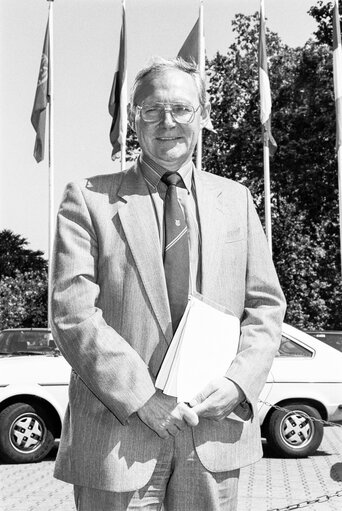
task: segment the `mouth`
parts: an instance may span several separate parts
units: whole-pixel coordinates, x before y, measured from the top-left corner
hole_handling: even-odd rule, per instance
[[[174,136],[170,137],[157,137],[157,140],[162,141],[174,141],[179,140],[183,137],[177,137]]]

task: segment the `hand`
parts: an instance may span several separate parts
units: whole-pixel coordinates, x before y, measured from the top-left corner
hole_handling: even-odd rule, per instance
[[[137,411],[139,418],[149,427],[158,434],[161,438],[165,439],[170,436],[176,436],[180,431],[189,426],[196,426],[199,421],[197,413],[184,403],[177,403],[175,398],[165,395],[158,389],[155,394]]]
[[[232,381],[224,377],[218,377],[220,378],[213,379],[196,397],[191,400],[189,404],[199,417],[203,417],[211,420],[219,421],[227,417],[234,409],[237,405],[245,399],[244,393],[239,386]]]

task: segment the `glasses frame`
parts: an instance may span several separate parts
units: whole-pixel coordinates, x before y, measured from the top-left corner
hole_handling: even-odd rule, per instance
[[[151,106],[158,106],[162,107],[164,111],[164,116],[167,111],[171,114],[173,121],[179,124],[181,124],[188,125],[192,123],[198,110],[201,106],[201,104],[199,104],[197,108],[191,105],[185,105],[184,103],[184,106],[191,107],[192,111],[192,114],[190,120],[185,122],[179,121],[174,117],[174,114],[172,110],[172,106],[167,104],[157,102],[150,105]],[[137,105],[135,108],[142,120],[146,123],[152,124],[153,123],[159,123],[162,119],[162,115],[159,116],[161,117],[157,120],[145,120],[142,115],[142,110],[144,106],[149,106],[144,104],[143,102],[141,105]],[[175,103],[175,105],[182,105],[182,103]]]

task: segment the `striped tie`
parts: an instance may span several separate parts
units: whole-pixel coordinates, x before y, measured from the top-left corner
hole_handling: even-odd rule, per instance
[[[178,201],[176,186],[180,186],[182,179],[180,175],[176,173],[167,173],[163,175],[162,180],[168,187],[165,199],[164,208],[165,241],[164,262],[164,267],[172,321],[173,331],[174,333],[181,319],[188,301],[189,285],[189,250],[187,228],[183,212]]]

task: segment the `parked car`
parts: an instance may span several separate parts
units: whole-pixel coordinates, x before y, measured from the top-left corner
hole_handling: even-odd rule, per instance
[[[61,355],[54,342],[49,329],[27,329],[23,328],[4,330],[0,332],[0,457],[3,461],[11,463],[18,463],[40,461],[45,457],[54,445],[54,440],[60,437],[62,421],[68,401],[68,384],[70,372],[70,367]]]
[[[307,331],[308,334],[313,336],[331,346],[342,352],[342,331]]]
[[[321,420],[332,422],[342,421],[342,354],[323,342],[289,325],[284,324],[281,345],[273,364],[265,386],[260,396],[260,400],[287,410],[283,410],[261,403],[259,413],[262,432],[275,453],[288,457],[305,457],[314,453],[321,443],[323,435],[323,424]]]
[[[39,461],[46,456],[54,444],[54,440],[60,437],[62,420],[68,402],[68,386],[70,367],[56,348],[48,329],[14,329],[2,331],[0,335],[0,458],[7,463],[19,463]],[[262,432],[275,453],[281,456],[294,457],[303,457],[313,454],[320,445],[323,435],[323,425],[321,420],[336,422],[342,420],[342,354],[320,341],[284,323],[282,341],[279,351],[260,397],[259,414]]]

